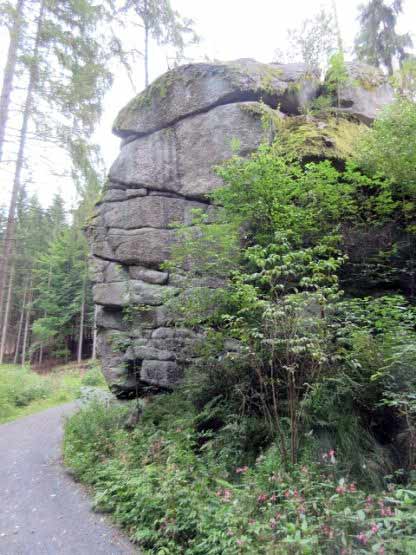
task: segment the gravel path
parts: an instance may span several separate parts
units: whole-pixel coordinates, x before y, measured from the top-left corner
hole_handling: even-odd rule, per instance
[[[69,403],[0,426],[0,555],[129,555],[138,554],[137,549],[101,515],[92,512],[90,500],[81,486],[77,484],[66,474],[61,465],[61,444],[63,432],[62,423],[63,417],[76,410],[76,403]]]

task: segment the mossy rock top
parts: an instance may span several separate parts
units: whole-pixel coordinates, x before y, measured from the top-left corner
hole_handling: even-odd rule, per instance
[[[346,72],[346,80],[340,85],[338,93],[339,99],[334,100],[334,104],[340,112],[344,112],[353,116],[362,122],[367,124],[371,124],[384,108],[393,101],[394,96],[394,92],[387,76],[378,68],[359,62],[348,62],[345,64]]]
[[[314,159],[347,160],[352,154],[357,143],[361,136],[367,129],[367,125],[346,116],[319,118],[308,116],[299,116],[282,120],[277,133],[274,148],[280,149],[282,154],[301,160]]]
[[[319,87],[319,71],[308,69],[305,64],[264,64],[248,58],[224,63],[203,63],[184,65],[171,70],[157,79],[146,89],[127,104],[120,112],[113,126],[113,132],[120,137],[138,136],[148,134],[169,126],[188,116],[207,111],[216,106],[237,102],[261,100],[275,109],[279,104],[281,111],[294,115],[299,114],[306,103],[316,97]]]

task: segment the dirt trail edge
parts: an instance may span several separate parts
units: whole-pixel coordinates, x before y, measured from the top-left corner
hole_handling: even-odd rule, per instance
[[[131,543],[101,515],[92,512],[90,500],[85,491],[66,474],[61,464],[61,446],[63,431],[63,418],[77,409],[76,403],[69,403],[0,426],[0,555],[131,555],[140,553]]]

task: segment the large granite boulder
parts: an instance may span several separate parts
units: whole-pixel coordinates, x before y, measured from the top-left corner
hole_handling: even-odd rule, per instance
[[[88,230],[91,253],[91,277],[94,282],[93,295],[97,305],[98,349],[107,381],[118,396],[130,396],[154,388],[171,389],[181,380],[184,370],[197,355],[194,347],[204,340],[196,331],[175,327],[175,314],[169,301],[190,284],[184,278],[187,268],[185,263],[182,274],[169,273],[164,265],[177,241],[177,231],[174,224],[192,226],[195,211],[205,212],[210,219],[215,212],[210,204],[210,192],[222,184],[214,168],[235,154],[245,157],[262,143],[271,141],[284,123],[285,130],[311,124],[316,132],[316,155],[320,157],[321,149],[331,144],[337,157],[342,150],[331,137],[330,125],[313,123],[310,117],[299,115],[321,88],[317,72],[310,71],[302,64],[262,64],[248,59],[229,63],[195,64],[176,68],[158,79],[121,111],[114,125],[114,132],[123,138],[120,154],[110,170],[109,179]],[[373,118],[378,109],[391,99],[391,91],[385,80],[376,71],[371,79],[355,66],[350,69],[351,79],[341,92],[342,110],[367,122]],[[223,275],[216,278],[203,276],[192,281],[191,288],[215,288],[222,285]]]
[[[297,114],[307,101],[315,97],[319,86],[319,70],[309,70],[305,64],[263,64],[251,59],[243,59],[225,63],[203,63],[186,65],[173,69],[159,78],[143,92],[133,99],[119,114],[114,124],[113,131],[121,137],[149,134],[171,126],[177,122],[193,115],[207,112],[217,106],[247,101],[262,101],[275,108],[279,105],[284,112]]]
[[[268,130],[263,128],[261,104],[253,102],[239,102],[216,107],[208,112],[191,116],[171,126],[135,140],[124,145],[119,156],[110,169],[109,179],[118,187],[122,184],[127,187],[145,187],[153,190],[176,193],[189,198],[202,198],[214,188],[222,183],[214,171],[215,166],[229,158],[234,154],[244,155],[256,149],[268,136]]]

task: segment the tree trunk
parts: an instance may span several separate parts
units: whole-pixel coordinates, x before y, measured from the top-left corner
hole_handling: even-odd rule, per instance
[[[92,355],[92,360],[95,360],[97,357],[97,319],[98,305],[94,305],[94,313],[93,330],[93,334]]]
[[[0,364],[4,363],[3,362],[6,345],[7,340],[9,319],[11,306],[11,301],[13,289],[14,278],[15,272],[15,267],[13,263],[10,274],[8,290],[7,299],[4,318],[3,321],[3,325],[1,337],[0,352]]]
[[[39,365],[41,365],[43,360],[43,353],[44,347],[43,342],[41,342],[39,352],[39,360],[38,358]],[[50,288],[51,282],[52,272],[51,268],[51,264],[50,263],[48,275],[47,289],[48,293]],[[47,310],[44,310],[43,317],[46,318],[47,314]],[[54,238],[55,236],[57,234],[54,234]]]
[[[29,286],[29,297],[26,310],[26,317],[24,331],[23,343],[22,352],[21,365],[24,366],[26,359],[26,354],[28,343],[29,330],[31,313],[31,307],[33,294],[32,285],[32,277]]]
[[[7,270],[10,264],[10,260],[15,233],[15,215],[17,199],[21,186],[21,172],[23,167],[28,125],[31,113],[33,100],[33,93],[36,82],[38,72],[37,61],[40,46],[41,32],[46,1],[42,0],[37,23],[37,28],[34,48],[33,53],[33,60],[30,69],[30,75],[23,116],[18,153],[15,170],[15,174],[4,239],[3,255],[0,259],[0,316],[2,313],[2,307],[5,293],[7,277]]]
[[[28,286],[28,282],[26,280],[25,285],[23,299],[22,308],[19,322],[18,331],[16,342],[14,358],[14,364],[17,364],[18,360],[20,346],[20,342],[23,328],[24,317]]]
[[[344,50],[342,37],[339,22],[337,5],[336,0],[332,0],[333,11],[334,17],[337,36],[338,48],[339,52],[344,53]]]
[[[7,57],[6,67],[4,73],[2,89],[0,99],[0,162],[2,159],[4,142],[5,138],[11,95],[13,88],[13,82],[16,70],[17,56],[20,39],[23,17],[24,0],[17,0],[16,8],[16,14],[10,34],[10,40]]]
[[[145,77],[145,87],[149,86],[149,62],[148,58],[149,54],[149,28],[150,16],[148,6],[148,0],[144,0],[143,11],[142,20],[143,18],[145,36],[144,39],[144,55]]]
[[[145,43],[144,54],[145,74],[145,86],[147,87],[149,84],[149,66],[148,68],[149,62],[148,58],[149,52],[149,29],[147,24],[145,24]]]
[[[82,358],[83,339],[84,327],[85,308],[86,288],[86,277],[84,277],[83,284],[82,298],[80,316],[80,327],[79,331],[78,350],[77,362],[81,364]]]

